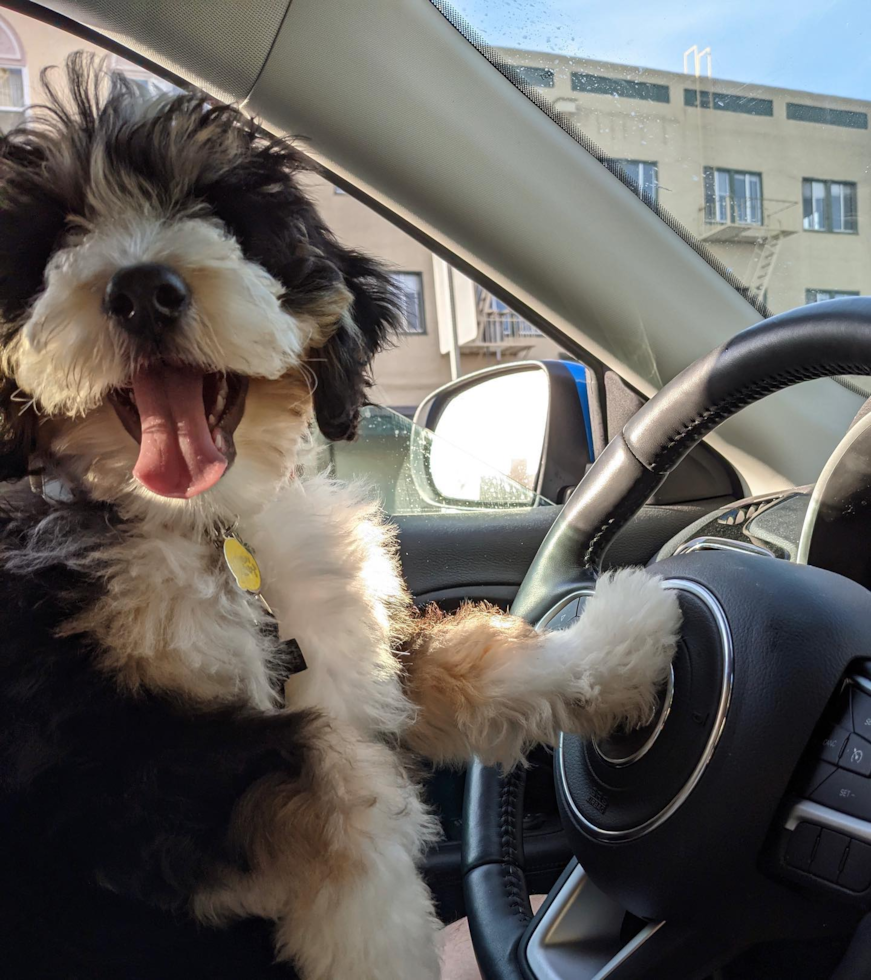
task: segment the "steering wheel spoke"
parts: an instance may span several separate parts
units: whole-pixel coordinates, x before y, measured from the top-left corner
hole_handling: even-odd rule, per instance
[[[710,928],[660,920],[647,922],[636,918],[600,890],[577,862],[573,861],[568,866],[527,930],[518,949],[524,975],[532,980],[655,980],[659,977],[693,980],[709,977],[714,970],[741,948],[743,930],[718,926]]]

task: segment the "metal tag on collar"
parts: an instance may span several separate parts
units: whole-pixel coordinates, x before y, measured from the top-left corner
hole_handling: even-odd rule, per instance
[[[262,586],[262,578],[259,566],[252,551],[231,528],[223,534],[222,551],[225,563],[233,576],[239,588],[251,595],[260,597]]]
[[[238,536],[234,526],[223,533],[221,546],[224,560],[239,588],[257,599],[271,620],[276,642],[278,639],[278,624],[274,613],[262,593],[262,575],[252,549]],[[287,676],[303,671],[308,667],[298,642],[294,639],[278,642],[278,660],[283,664]]]

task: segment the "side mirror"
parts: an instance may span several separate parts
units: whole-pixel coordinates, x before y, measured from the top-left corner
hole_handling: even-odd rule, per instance
[[[489,501],[488,488],[483,485],[481,463],[530,491],[530,503],[535,495],[555,503],[562,503],[583,476],[593,457],[587,370],[584,366],[571,361],[546,360],[515,362],[475,372],[437,390],[422,402],[415,415],[415,425],[434,434],[425,452],[418,453],[413,472],[419,491],[443,504],[471,508]]]

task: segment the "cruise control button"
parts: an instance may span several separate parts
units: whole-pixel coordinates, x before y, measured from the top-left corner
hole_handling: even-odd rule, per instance
[[[865,891],[871,884],[871,847],[856,840],[851,840],[847,856],[837,881],[839,885],[853,891]]]
[[[850,839],[842,835],[823,829],[816,847],[810,869],[811,874],[831,882],[837,882]]]
[[[851,733],[847,730],[839,726],[835,726],[822,737],[816,739],[816,754],[820,760],[833,764],[837,764],[844,745]]]
[[[871,697],[854,687],[851,689],[851,695],[853,726],[853,731],[859,734],[871,734]]]
[[[791,833],[785,856],[785,861],[788,866],[804,871],[809,871],[814,852],[820,833],[820,827],[804,822],[800,822]]]
[[[871,744],[853,733],[849,738],[840,758],[839,766],[866,777],[871,775]]]
[[[836,772],[836,767],[829,763],[820,761],[815,763],[807,762],[803,764],[798,776],[798,783],[802,788],[804,793],[809,795],[815,790],[830,776]]]
[[[812,801],[850,815],[866,819],[871,818],[871,780],[851,772],[837,769],[808,795]]]

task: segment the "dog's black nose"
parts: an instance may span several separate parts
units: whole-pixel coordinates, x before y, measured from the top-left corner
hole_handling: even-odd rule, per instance
[[[136,335],[150,334],[156,335],[175,326],[190,303],[190,292],[183,278],[170,267],[156,263],[145,263],[123,268],[114,274],[108,284],[104,298],[105,311],[116,320],[121,327]]]

